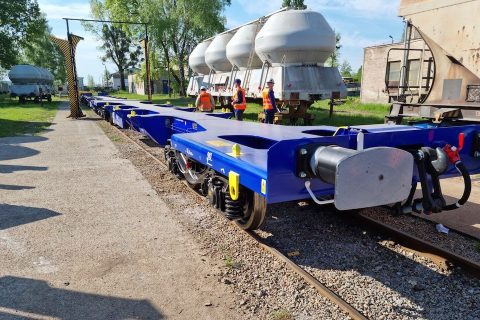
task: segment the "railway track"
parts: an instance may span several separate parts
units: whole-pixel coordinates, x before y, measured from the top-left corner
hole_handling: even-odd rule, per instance
[[[429,259],[436,264],[442,266],[446,266],[450,263],[460,267],[477,277],[480,277],[480,264],[418,238],[410,235],[406,233],[374,219],[358,213],[354,218],[375,232],[393,239],[406,249]],[[256,242],[258,246],[282,262],[292,271],[302,278],[321,295],[329,300],[340,308],[353,319],[368,319],[362,313],[305,270],[285,255],[275,248],[267,244],[255,233],[250,231],[246,231],[239,227],[234,222],[230,222],[241,232],[245,232],[252,239]],[[147,155],[164,168],[167,169],[166,165],[163,161],[153,154],[141,143],[131,138],[120,129],[115,126],[115,130],[128,140],[136,145]],[[191,191],[195,196],[203,198],[204,197],[189,187],[187,189]],[[188,185],[185,181],[181,180],[187,187]]]
[[[277,259],[285,264],[292,271],[301,277],[321,295],[329,300],[340,308],[354,320],[365,320],[369,319],[366,317],[359,311],[314,277],[278,250],[262,241],[263,240],[253,232],[244,230],[236,225],[234,222],[231,222],[239,232],[243,232],[256,242],[258,246],[275,257]],[[121,130],[115,127],[116,130],[125,138],[136,145],[151,158],[164,168],[167,169],[166,163],[164,163],[154,155],[147,150],[142,144],[128,136]],[[180,181],[186,185],[192,194],[203,199],[204,197],[192,189],[188,185],[184,180]]]
[[[396,228],[360,213],[354,217],[354,219],[378,233],[393,239],[407,250],[412,251],[429,259],[440,267],[447,267],[451,264],[458,266],[465,270],[475,277],[480,278],[480,264],[474,261],[459,255],[449,250],[445,249],[414,236]]]

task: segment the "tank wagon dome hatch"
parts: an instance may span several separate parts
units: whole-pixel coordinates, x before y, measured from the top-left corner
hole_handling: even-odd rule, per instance
[[[290,64],[323,65],[334,51],[336,44],[335,33],[323,16],[318,12],[306,10],[289,10],[272,15],[267,21],[256,37],[255,44],[255,51],[262,61],[267,61],[273,64]]]
[[[250,55],[253,49],[254,51],[255,38],[257,34],[260,30],[262,26],[261,22],[256,22],[239,28],[226,47],[226,53],[227,57],[231,64],[236,66],[240,69],[251,68],[262,68],[262,62],[255,52],[253,54],[253,58],[249,67],[249,63]]]
[[[197,45],[193,51],[191,53],[189,57],[189,64],[191,69],[196,73],[204,75],[209,74],[210,70],[210,69],[206,62],[205,61],[205,52],[212,42],[212,40],[205,40]]]
[[[227,57],[226,51],[226,47],[229,42],[233,37],[233,33],[223,33],[216,36],[211,43],[205,52],[205,60],[208,66],[212,69],[217,72],[226,72],[231,71],[232,65]]]

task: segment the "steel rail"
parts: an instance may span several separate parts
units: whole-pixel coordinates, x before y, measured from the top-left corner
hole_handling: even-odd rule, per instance
[[[346,313],[354,320],[367,320],[368,318],[346,301],[339,296],[325,285],[278,250],[267,244],[257,235],[253,232],[244,230],[238,226],[235,222],[230,221],[232,225],[236,227],[240,231],[244,232],[253,240],[257,243],[259,247],[270,254],[283,263],[292,271],[302,278],[322,296],[336,305]],[[141,144],[130,137],[124,132],[115,126],[113,126],[122,136],[139,147],[142,151],[156,162],[164,169],[168,169],[165,163],[164,163]],[[182,183],[188,186],[188,190],[192,192],[195,196],[200,197],[204,200],[204,197],[190,188],[185,180],[181,180]]]
[[[355,215],[356,219],[360,220],[367,225],[377,233],[381,233],[392,238],[407,249],[411,249],[430,259],[436,264],[440,264],[441,260],[445,260],[464,269],[473,276],[480,278],[480,264],[472,260],[462,256],[449,250],[436,245],[398,229],[392,226],[379,221],[375,219],[364,215],[362,213]]]

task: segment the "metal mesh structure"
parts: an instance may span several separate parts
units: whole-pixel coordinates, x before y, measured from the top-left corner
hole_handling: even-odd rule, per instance
[[[80,108],[78,89],[77,77],[75,65],[75,55],[76,47],[80,40],[84,40],[82,37],[71,34],[69,34],[69,39],[67,40],[61,39],[50,35],[50,39],[60,47],[65,57],[65,61],[67,76],[68,86],[68,90],[70,105],[70,117],[74,118],[78,118],[84,115],[83,114]]]

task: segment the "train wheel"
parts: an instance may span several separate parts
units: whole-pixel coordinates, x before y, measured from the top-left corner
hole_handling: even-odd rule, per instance
[[[246,230],[255,230],[260,228],[264,223],[266,219],[267,213],[267,204],[266,199],[257,193],[248,191],[247,200],[244,207],[244,218],[236,220],[237,225]]]
[[[175,151],[175,153],[178,165],[180,171],[183,175],[190,187],[196,190],[200,188],[205,179],[209,169],[208,167],[192,159],[180,152]]]

